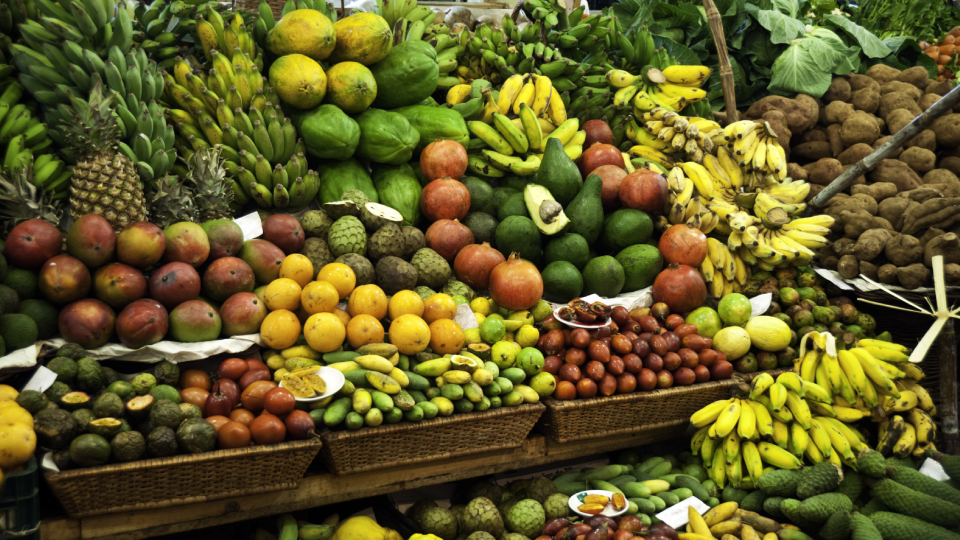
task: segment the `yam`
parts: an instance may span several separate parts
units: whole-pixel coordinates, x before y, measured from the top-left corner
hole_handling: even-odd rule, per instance
[[[911,112],[916,116],[922,112],[914,99],[910,95],[899,92],[892,92],[880,96],[880,104],[877,113],[879,117],[886,119],[891,112],[898,109],[906,109]]]
[[[844,142],[842,136],[842,125],[838,124],[831,124],[827,129],[828,142],[830,143],[832,151],[832,157],[836,158],[847,146]],[[852,118],[856,115],[850,117]]]
[[[874,216],[874,219],[876,227],[885,229],[893,233],[897,232],[889,221],[879,216]]]
[[[808,202],[808,203],[814,199],[826,186],[814,184],[810,184],[810,189],[807,195],[803,201]]]
[[[836,77],[832,81],[830,86],[826,93],[823,95],[822,100],[828,103],[835,101],[850,102],[852,91],[850,83],[846,80],[840,77]]]
[[[945,234],[944,230],[936,228],[929,228],[922,236],[917,239],[920,241],[921,246],[925,247],[927,243],[936,238]]]
[[[799,143],[802,144],[812,142],[827,142],[828,140],[827,134],[825,130],[821,128],[815,128],[803,133],[799,138]]]
[[[922,181],[924,185],[943,184],[947,186],[942,191],[949,196],[954,197],[960,196],[960,179],[952,172],[943,168],[936,168],[926,173],[923,177]]]
[[[809,176],[806,170],[798,164],[793,162],[789,162],[787,166],[788,177],[797,180],[808,180]]]
[[[806,124],[802,126],[802,129],[797,130],[793,128],[791,123],[791,132],[802,132],[813,128],[818,122],[821,105],[821,101],[807,94],[797,94],[794,99],[796,101],[800,104],[801,108],[805,110],[805,114]]]
[[[851,74],[848,78],[852,91],[856,92],[862,89],[873,89],[879,95],[881,85],[873,78],[866,75],[856,74]]]
[[[828,158],[833,156],[833,150],[831,144],[826,141],[799,144],[793,148],[793,156],[808,161],[817,161],[824,158]]]
[[[950,263],[952,264],[944,264],[944,280],[946,285],[960,285],[960,264]]]
[[[952,81],[947,80],[943,81],[932,81],[926,86],[925,91],[927,93],[937,94],[942,96],[947,94],[953,87]]]
[[[853,92],[850,101],[855,109],[870,113],[874,113],[878,110],[880,103],[880,99],[879,88],[867,87]]]
[[[929,129],[925,129],[918,134],[906,142],[905,147],[916,147],[923,148],[932,152],[936,151],[936,137],[933,131]]]
[[[935,133],[938,146],[953,148],[960,146],[960,114],[953,113],[937,118],[932,125],[932,129]]]
[[[856,243],[853,239],[847,238],[842,238],[834,242],[832,246],[833,254],[839,258],[844,256],[853,254]]]
[[[923,256],[924,248],[921,244],[918,239],[910,235],[899,234],[888,239],[883,252],[885,257],[892,263],[900,267],[907,266],[920,261]]]
[[[880,138],[871,145],[873,149],[877,149],[881,146],[892,137],[888,135]],[[896,159],[902,151],[903,149],[902,147],[898,147],[891,151],[888,155],[887,159]]]
[[[937,94],[929,93],[923,95],[918,102],[918,106],[922,111],[926,111],[928,108],[941,99],[942,96]]]
[[[838,273],[845,279],[851,279],[857,277],[859,274],[859,261],[855,255],[845,255],[839,259],[837,269]]]
[[[792,133],[801,133],[809,129],[816,123],[819,110],[809,111],[809,103],[802,103],[797,100],[779,96],[767,96],[754,103],[746,112],[745,117],[751,119],[759,119],[767,112],[771,110],[777,110],[784,114],[788,127]]]
[[[847,117],[841,127],[839,135],[843,143],[844,148],[858,143],[869,144],[875,141],[880,135],[880,129],[876,122],[866,113],[858,112]],[[840,152],[838,152],[834,155],[838,156]]]
[[[949,156],[941,159],[938,165],[939,168],[947,170],[951,172],[955,175],[960,175],[960,157]]]
[[[836,270],[840,259],[833,255],[829,255],[822,258],[821,263],[823,267],[832,270]]]
[[[842,173],[843,169],[839,161],[831,157],[824,157],[804,167],[807,171],[809,175],[808,181],[815,184],[826,186]],[[813,144],[830,144],[828,143],[810,143]]]
[[[857,185],[851,187],[851,194],[856,195],[861,194],[866,195],[878,203],[880,203],[888,198],[893,197],[897,195],[897,188],[895,184],[887,182],[880,182],[868,185]],[[878,207],[877,215],[879,215],[879,205]]]
[[[792,132],[789,128],[784,114],[778,110],[771,110],[764,113],[759,120],[768,123],[773,130],[782,146],[789,151],[789,142],[792,137]]]
[[[915,114],[906,109],[897,109],[890,112],[886,117],[886,122],[890,135],[895,134],[915,119],[920,113]]]
[[[922,256],[924,262],[928,267],[932,265],[933,256],[942,255],[944,264],[960,264],[960,237],[956,234],[949,232],[930,240],[923,248]]]
[[[896,78],[897,81],[910,84],[917,88],[922,90],[925,89],[929,80],[929,74],[925,68],[921,66],[915,66],[902,71]]]
[[[836,158],[844,165],[849,165],[856,164],[874,151],[874,150],[869,144],[861,143],[856,143],[845,150]]]
[[[881,86],[880,92],[881,96],[889,93],[900,92],[909,95],[915,102],[919,100],[922,95],[921,90],[910,84],[898,81],[891,81]]]
[[[859,193],[840,199],[834,198],[830,200],[826,208],[826,213],[833,215],[839,215],[846,211],[856,211],[863,210],[873,216],[877,215],[878,211],[878,202],[867,194]]]
[[[930,278],[931,273],[929,269],[922,264],[917,263],[904,267],[898,268],[898,280],[902,287],[909,290],[917,289],[925,285]]]
[[[878,266],[868,261],[859,261],[859,273],[864,276],[872,280],[876,281],[878,278]]]
[[[934,188],[931,186],[926,185],[919,188],[898,194],[898,197],[908,199],[919,203],[923,203],[930,199],[943,197],[943,193],[940,189]]]
[[[883,218],[891,223],[895,231],[900,231],[906,216],[914,207],[919,206],[919,203],[906,198],[898,197],[887,198],[878,205],[878,216]]]
[[[858,238],[854,248],[854,255],[861,261],[871,261],[883,253],[888,242],[895,235],[886,229],[879,228],[867,230]]]
[[[843,223],[844,236],[848,238],[855,239],[859,238],[863,233],[871,229],[879,228],[880,224],[876,221],[875,216],[864,210],[859,210],[855,211],[844,211],[840,213],[840,219]]]
[[[960,216],[960,198],[935,198],[926,201],[911,209],[905,217],[901,233],[910,234],[923,233],[927,228],[935,227],[947,230]]]
[[[901,154],[898,159],[906,164],[919,175],[922,176],[934,169],[936,161],[936,155],[931,151],[924,148],[916,147],[909,147]]]
[[[877,64],[872,66],[866,71],[866,75],[874,79],[881,85],[885,84],[890,81],[896,79],[901,73],[901,71],[893,67],[882,64]]]
[[[871,183],[882,182],[888,182],[896,184],[899,191],[908,191],[916,188],[921,185],[921,178],[908,165],[896,159],[884,159],[879,163],[875,169],[868,174],[868,179]]]
[[[842,124],[848,117],[856,112],[853,105],[840,101],[835,101],[830,103],[825,107],[823,121],[824,125],[837,124]]]
[[[888,284],[893,284],[898,283],[898,269],[895,265],[887,263],[881,266],[878,270],[878,279],[881,283]]]

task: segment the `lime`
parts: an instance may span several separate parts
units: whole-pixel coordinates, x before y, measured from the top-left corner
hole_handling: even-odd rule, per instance
[[[485,316],[489,315],[491,312],[491,302],[487,298],[481,297],[476,297],[470,304],[471,310],[475,313],[481,314]]]
[[[506,329],[503,321],[492,316],[484,319],[479,328],[481,338],[487,343],[491,344],[496,342],[503,338],[506,332]]]
[[[684,322],[697,326],[699,335],[704,337],[713,338],[716,333],[723,327],[723,323],[720,317],[716,311],[709,307],[700,307],[689,314]]]
[[[453,295],[452,298],[457,306],[464,304],[468,304],[468,301],[466,297],[462,295],[456,294],[458,295]]]
[[[543,321],[547,317],[552,314],[553,310],[549,303],[542,299],[530,310],[534,318],[534,321],[538,323]]]
[[[539,340],[540,334],[538,330],[534,326],[524,324],[515,334],[517,343],[521,345],[521,347],[534,347]]]
[[[482,342],[479,328],[471,328],[464,331],[465,345],[468,345]]]
[[[731,293],[726,295],[720,300],[717,311],[721,319],[726,326],[739,326],[744,324],[749,320],[752,313],[752,307],[747,297],[738,293]]]
[[[524,325],[534,325],[535,320],[531,312],[526,310],[513,312],[509,315],[508,320],[516,321],[520,321]]]
[[[531,379],[530,384],[531,388],[533,388],[541,398],[552,396],[556,388],[556,380],[552,374],[545,372],[543,372],[536,375]]]
[[[511,332],[515,332],[520,329],[521,326],[525,323],[522,321],[510,319],[504,319],[503,323],[507,331]]]
[[[499,341],[493,344],[491,351],[491,360],[499,369],[504,370],[513,367],[516,361],[517,356],[520,351],[520,347],[515,343],[503,341]]]
[[[537,349],[533,347],[525,347],[518,353],[516,360],[516,365],[522,369],[528,377],[532,377],[540,373],[544,365],[545,360],[543,354]]]

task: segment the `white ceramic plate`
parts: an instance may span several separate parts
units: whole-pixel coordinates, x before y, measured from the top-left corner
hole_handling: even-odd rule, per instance
[[[582,503],[584,497],[588,495],[601,495],[610,498],[612,501],[613,492],[602,490],[589,490],[577,493],[570,497],[568,504],[571,510],[579,515],[588,518],[594,514],[588,514],[580,512],[578,508]],[[611,517],[615,517],[624,514],[628,508],[629,504],[619,511],[613,509],[612,504],[609,502],[600,515]]]
[[[307,398],[296,397],[296,401],[307,402],[314,402],[323,399],[332,395],[339,391],[343,386],[345,382],[345,376],[339,371],[329,367],[321,367],[317,373],[326,383],[326,392],[318,396]],[[282,379],[281,381],[279,387],[283,387]]]
[[[559,314],[560,309],[567,306],[560,306],[554,310],[553,314],[557,320],[566,325],[578,328],[591,329],[599,329],[610,325],[612,318],[608,318],[604,323],[596,324],[586,324],[575,321],[568,321],[560,317]]]

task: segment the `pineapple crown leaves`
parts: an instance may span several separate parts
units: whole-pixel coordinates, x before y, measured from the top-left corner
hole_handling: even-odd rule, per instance
[[[69,106],[62,104],[58,107],[60,117],[60,126],[65,142],[78,156],[91,155],[115,149],[120,135],[119,120],[114,111],[118,103],[116,99],[117,95],[113,90],[104,95],[102,82],[98,78],[90,91],[88,101],[71,95]]]
[[[194,195],[187,185],[185,180],[180,180],[175,176],[168,176],[157,180],[156,189],[149,198],[150,208],[150,218],[160,226],[165,227],[170,224],[181,221],[199,222],[199,212],[194,202]]]
[[[22,221],[39,218],[58,225],[62,216],[62,209],[59,201],[55,201],[50,198],[48,193],[34,184],[34,176],[33,159],[29,158],[11,170],[0,174],[0,221],[6,228],[10,228]]]

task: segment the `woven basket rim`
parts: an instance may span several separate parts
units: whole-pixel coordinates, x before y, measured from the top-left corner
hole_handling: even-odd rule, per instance
[[[65,471],[44,471],[44,477],[49,481],[67,481],[92,476],[98,476],[111,473],[126,473],[148,469],[176,466],[182,466],[241,457],[249,457],[264,454],[280,453],[297,450],[304,447],[317,446],[318,451],[322,446],[322,442],[318,435],[314,435],[309,439],[303,440],[287,441],[270,445],[259,445],[242,448],[217,450],[196,454],[181,455],[159,458],[153,458],[125,463],[118,463],[95,467],[90,467]]]

